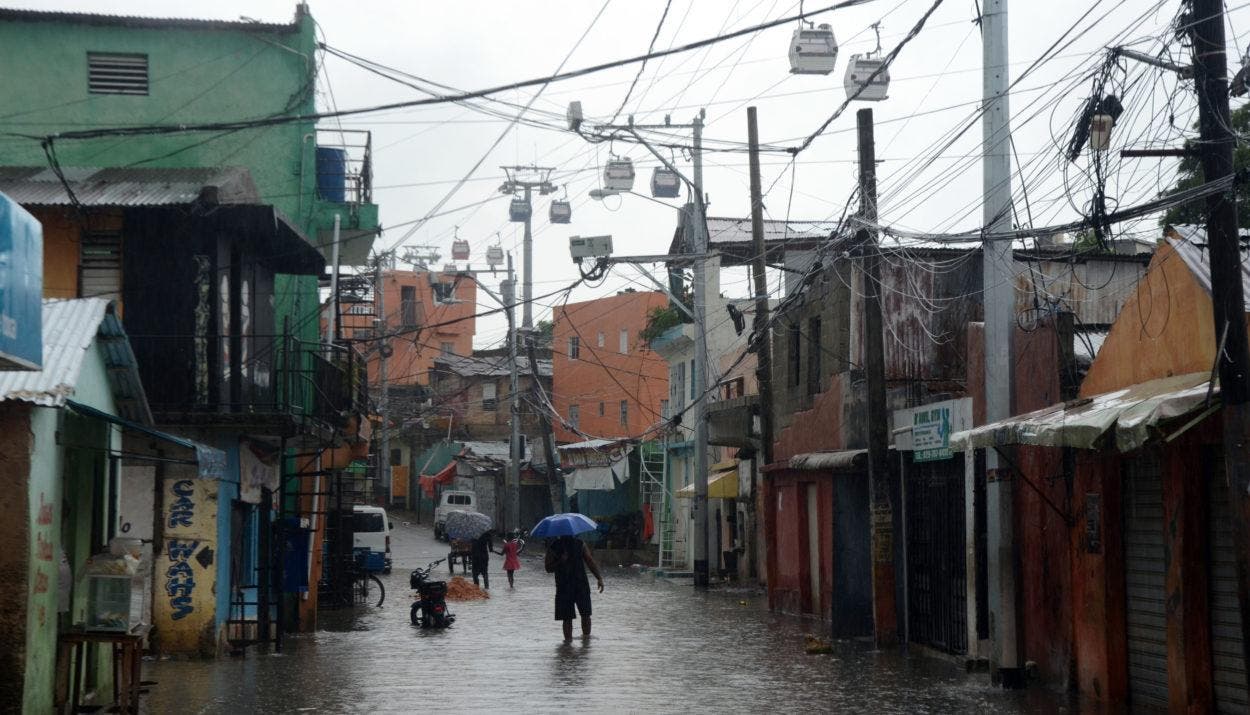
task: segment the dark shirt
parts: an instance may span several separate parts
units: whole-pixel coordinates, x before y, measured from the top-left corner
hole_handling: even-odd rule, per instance
[[[554,572],[557,591],[585,589],[589,589],[587,573],[584,558],[584,546],[582,541],[576,537],[567,536],[557,538],[549,547],[556,557]]]
[[[485,564],[489,560],[489,556],[492,546],[492,540],[490,534],[485,534],[472,541],[471,554],[472,558],[475,563]]]

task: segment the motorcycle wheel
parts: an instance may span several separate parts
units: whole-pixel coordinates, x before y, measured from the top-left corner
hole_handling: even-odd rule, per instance
[[[422,625],[421,605],[418,601],[412,604],[410,611],[410,619],[413,626]]]

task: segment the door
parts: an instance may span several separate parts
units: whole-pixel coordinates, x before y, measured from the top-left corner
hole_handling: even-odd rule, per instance
[[[1157,453],[1149,452],[1127,461],[1124,473],[1123,495],[1125,567],[1127,605],[1128,685],[1130,706],[1135,711],[1147,708],[1166,709],[1168,705],[1164,527],[1161,459]]]
[[[1241,619],[1239,610],[1237,577],[1231,512],[1225,485],[1225,468],[1222,456],[1217,450],[1209,453],[1210,468],[1204,471],[1211,475],[1207,482],[1209,505],[1208,531],[1209,557],[1209,610],[1212,652],[1212,673],[1215,711],[1221,713],[1250,713],[1250,700],[1247,696],[1244,656],[1242,646]]]
[[[810,586],[809,612],[818,615],[821,611],[820,604],[821,600],[820,537],[818,487],[817,483],[808,483],[806,487],[807,545]]]
[[[967,593],[965,537],[965,520],[964,459],[948,459],[931,462],[912,462],[906,465],[905,481],[906,499],[907,592],[908,640],[954,654],[967,653]]]

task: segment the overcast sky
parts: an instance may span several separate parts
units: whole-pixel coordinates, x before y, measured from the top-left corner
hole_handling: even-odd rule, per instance
[[[915,230],[948,231],[980,226],[980,124],[974,119],[981,90],[981,40],[971,0],[946,0],[894,63],[888,101],[855,103],[790,166],[787,155],[763,156],[767,217],[833,221],[841,215],[855,185],[855,109],[871,106],[875,113],[882,223]],[[432,2],[312,0],[311,9],[329,45],[436,82],[468,90],[550,75],[566,60],[566,71],[644,53],[666,4],[661,0]],[[553,129],[517,126],[445,207],[454,208],[499,196],[485,205],[432,219],[406,242],[434,245],[448,261],[454,232],[472,244],[475,265],[497,239],[520,259],[521,225],[507,222],[507,201],[498,192],[502,164],[534,163],[558,168],[552,178],[574,203],[572,225],[547,224],[547,197],[535,201],[535,296],[541,296],[576,279],[566,240],[572,235],[612,234],[617,254],[663,254],[673,234],[678,200],[667,206],[636,196],[589,200],[610,151],[633,158],[639,170],[636,187],[645,193],[654,161],[642,147],[622,143],[593,145],[555,126],[570,100],[580,100],[589,119],[607,120],[620,104],[639,67],[632,65],[546,86],[530,115]],[[1127,43],[1154,55],[1166,47],[1184,59],[1184,49],[1166,33],[1180,0],[1018,0],[1010,5],[1011,78],[1021,78],[1012,99],[1014,151],[1022,168],[1013,188],[1019,221],[1041,226],[1075,218],[1091,197],[1085,159],[1070,165],[1059,157],[1107,45]],[[746,105],[758,106],[762,142],[793,147],[822,124],[845,98],[842,79],[850,55],[875,49],[872,22],[881,22],[881,45],[889,52],[934,0],[884,0],[819,16],[833,26],[840,48],[837,69],[827,77],[790,75],[787,54],[793,24],[648,63],[625,109],[640,122],[689,121],[706,106],[709,145],[746,142]],[[444,105],[347,118],[342,126],[373,131],[375,199],[384,225],[407,223],[428,213],[496,140],[508,122],[465,107]],[[1112,73],[1111,88],[1129,97],[1115,138],[1139,146],[1178,146],[1192,119],[1191,86],[1179,85],[1165,72],[1129,65]],[[786,0],[673,0],[655,47],[668,48],[796,13],[799,3]],[[289,21],[295,6],[288,0],[218,0],[212,4],[162,0],[4,2],[9,6],[161,16]],[[320,106],[357,107],[421,97],[416,91],[327,56],[318,99]],[[743,153],[709,153],[705,160],[705,183],[712,216],[746,216],[749,209],[747,161]],[[1112,160],[1107,192],[1114,207],[1150,197],[1173,180],[1170,160]],[[636,270],[621,266],[603,285],[576,289],[572,300],[586,300],[642,282]],[[1244,49],[1237,31],[1250,27],[1250,3],[1229,3],[1231,65]],[[478,346],[496,344],[504,334],[502,319],[479,321]],[[745,275],[734,271],[721,280],[726,295],[748,295]],[[525,105],[536,89],[498,94],[497,99]],[[388,229],[377,245],[390,248],[407,229]],[[534,308],[537,320],[558,298],[547,298]],[[1151,235],[1151,221],[1126,228]],[[808,10],[830,3],[808,0]],[[684,170],[689,158],[673,155]],[[1041,65],[1033,64],[1059,42]]]

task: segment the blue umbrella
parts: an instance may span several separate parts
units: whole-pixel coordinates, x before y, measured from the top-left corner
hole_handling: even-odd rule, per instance
[[[565,536],[572,536],[596,530],[597,526],[595,521],[579,513],[562,513],[546,517],[539,522],[530,533],[532,537],[547,538]]]

